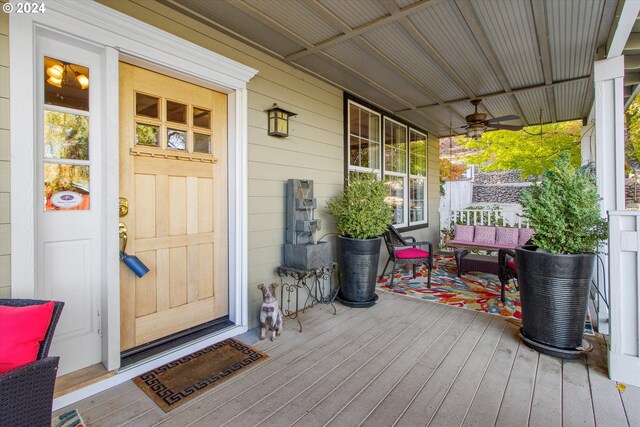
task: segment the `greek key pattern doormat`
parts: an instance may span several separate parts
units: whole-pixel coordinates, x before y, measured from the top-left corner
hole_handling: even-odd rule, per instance
[[[266,359],[269,356],[252,347],[234,339],[230,338],[166,364],[139,376],[132,381],[151,397],[158,406],[167,412],[185,403],[196,396],[210,389],[236,375],[243,370],[255,365]]]

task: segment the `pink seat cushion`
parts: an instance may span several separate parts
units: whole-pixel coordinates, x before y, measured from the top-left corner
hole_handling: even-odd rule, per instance
[[[396,258],[401,259],[421,258],[425,258],[429,257],[429,252],[421,249],[415,248],[409,248],[407,249],[403,249],[395,251]]]
[[[474,243],[485,244],[496,244],[496,227],[482,226],[475,226],[475,230]]]
[[[535,230],[534,230],[530,228],[520,228],[519,230],[518,245],[522,245],[526,244],[527,241],[531,239],[531,237],[535,234]]]
[[[54,305],[53,301],[43,304],[20,307],[8,306],[0,306],[0,373],[2,373],[36,360],[40,345],[45,336],[51,321]]]
[[[455,233],[454,240],[461,241],[472,242],[474,238],[474,226],[462,225],[455,225]]]
[[[514,270],[516,270],[516,264],[514,259],[510,259],[512,260],[507,261],[506,266],[511,269]]]
[[[501,245],[507,247],[514,247],[518,245],[519,229],[517,228],[498,227],[496,233],[496,244]]]

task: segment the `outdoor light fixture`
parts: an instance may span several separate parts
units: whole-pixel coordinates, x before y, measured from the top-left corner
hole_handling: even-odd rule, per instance
[[[480,139],[485,129],[483,124],[472,124],[467,128],[466,135],[467,137],[472,138],[476,140]]]
[[[49,77],[47,80],[48,83],[56,87],[60,88],[64,85],[66,86],[76,84],[83,90],[87,89],[89,85],[89,80],[87,76],[76,71],[72,67],[69,63],[62,62],[62,64],[55,64],[47,68],[46,72]]]
[[[297,114],[284,110],[278,107],[275,103],[273,107],[267,110],[268,114],[268,136],[287,137],[289,133],[289,126],[288,122],[289,118],[297,115]]]

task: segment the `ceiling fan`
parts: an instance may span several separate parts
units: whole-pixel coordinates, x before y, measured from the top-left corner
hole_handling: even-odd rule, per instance
[[[478,140],[487,129],[511,130],[516,131],[520,130],[524,127],[520,125],[512,125],[497,123],[503,121],[517,120],[517,119],[521,118],[515,115],[510,115],[488,119],[486,114],[478,112],[478,106],[482,100],[480,99],[475,99],[470,101],[475,109],[474,113],[466,116],[467,125],[464,127],[466,136]]]

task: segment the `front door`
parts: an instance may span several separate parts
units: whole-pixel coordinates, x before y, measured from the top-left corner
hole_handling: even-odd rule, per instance
[[[128,213],[120,218],[127,230],[126,254],[136,256],[151,270],[140,279],[122,263],[120,275],[121,299],[121,352],[137,347],[228,315],[227,191],[227,95],[125,63],[120,62],[120,196],[128,202]]]

